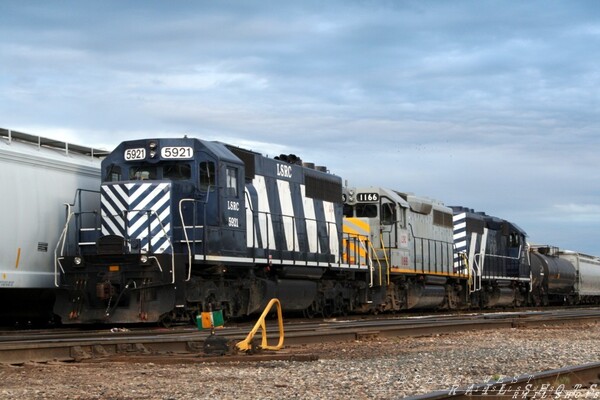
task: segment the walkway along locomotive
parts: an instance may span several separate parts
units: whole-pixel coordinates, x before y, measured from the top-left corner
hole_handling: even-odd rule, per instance
[[[419,309],[447,309],[503,307],[557,303],[597,302],[600,297],[600,261],[593,257],[549,251],[543,247],[528,249],[525,232],[513,223],[462,207],[445,207],[441,202],[381,187],[343,188],[340,178],[293,155],[268,158],[257,153],[217,142],[185,138],[124,141],[102,162],[102,182],[99,197],[100,209],[90,208],[81,203],[70,205],[55,271],[59,289],[55,310],[65,324],[191,321],[200,310],[222,309],[227,317],[250,315],[261,310],[272,297],[279,297],[285,311],[303,311],[306,316]]]
[[[350,296],[367,296],[368,277],[367,259],[357,251],[350,257],[342,257],[342,180],[320,168],[306,167],[293,155],[270,159],[253,152],[221,143],[188,138],[126,141],[120,144],[102,163],[101,210],[90,210],[83,204],[69,205],[69,218],[62,237],[63,251],[56,259],[56,273],[59,286],[55,310],[64,323],[188,321],[200,311],[210,308],[221,308],[227,316],[248,315],[262,309],[269,299],[278,297],[286,310],[304,310],[329,313],[348,308],[358,301]],[[81,217],[94,215],[93,225],[84,225]]]

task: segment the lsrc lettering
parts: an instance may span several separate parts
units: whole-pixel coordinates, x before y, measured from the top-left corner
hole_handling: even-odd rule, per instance
[[[283,177],[286,178],[292,178],[292,167],[288,165],[281,164],[277,164],[277,176]]]

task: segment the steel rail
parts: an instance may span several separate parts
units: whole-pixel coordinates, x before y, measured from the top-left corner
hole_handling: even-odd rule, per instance
[[[42,332],[27,334],[20,332],[0,336],[0,363],[11,364],[20,364],[31,361],[35,362],[62,361],[79,361],[114,356],[131,355],[190,354],[197,356],[203,352],[203,343],[209,335],[209,331],[200,331],[190,328],[181,329],[149,329],[125,331],[119,330],[113,332],[109,330],[88,332],[59,332],[46,335]],[[428,335],[476,330],[555,326],[577,323],[595,322],[600,320],[600,309],[575,311],[488,314],[468,316],[445,316],[426,318],[382,319],[370,320],[333,319],[319,322],[286,324],[285,346],[291,346],[318,343],[348,341],[379,337]],[[250,329],[249,325],[232,327],[218,330],[217,334],[235,342],[244,339]],[[277,331],[276,327],[269,326],[269,332]],[[273,339],[275,334],[268,334],[268,339]],[[273,320],[266,323],[273,324]]]
[[[454,387],[422,395],[412,396],[406,398],[413,400],[464,399],[482,398],[489,399],[526,398],[600,398],[600,362],[529,374],[525,374],[515,377],[510,377],[459,388]]]

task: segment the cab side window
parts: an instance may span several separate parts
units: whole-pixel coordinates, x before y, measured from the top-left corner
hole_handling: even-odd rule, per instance
[[[238,181],[237,177],[238,173],[238,169],[233,167],[227,167],[226,186],[227,195],[229,196],[236,197],[238,196]]]
[[[206,161],[200,162],[199,169],[200,173],[199,180],[199,189],[202,191],[214,190],[216,184],[215,173],[215,166],[214,162]]]
[[[396,221],[396,210],[394,204],[395,203],[384,202],[386,203],[382,203],[381,214],[381,220],[382,224],[391,225],[395,223]]]

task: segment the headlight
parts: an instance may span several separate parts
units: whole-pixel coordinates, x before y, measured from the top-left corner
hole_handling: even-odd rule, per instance
[[[148,256],[146,255],[141,255],[140,257],[140,261],[142,264],[146,264],[148,261]]]
[[[74,257],[73,261],[75,265],[77,265],[78,266],[82,264],[82,260],[81,257]]]

